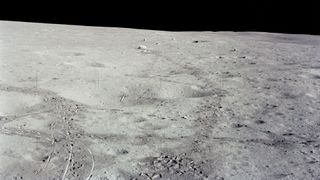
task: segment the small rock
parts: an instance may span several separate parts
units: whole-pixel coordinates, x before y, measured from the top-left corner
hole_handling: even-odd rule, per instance
[[[255,123],[258,124],[264,124],[266,122],[262,120],[256,120]]]
[[[235,128],[240,128],[245,126],[245,125],[237,123],[232,124],[232,127]]]
[[[162,178],[162,175],[160,174],[154,174],[152,177],[152,179]]]
[[[176,164],[177,164],[177,161],[175,160],[171,160],[171,163]]]
[[[123,154],[128,154],[129,152],[125,149],[120,149],[119,151],[118,149],[118,154],[125,155]]]
[[[141,45],[137,48],[139,49],[146,50],[148,48],[144,45]]]

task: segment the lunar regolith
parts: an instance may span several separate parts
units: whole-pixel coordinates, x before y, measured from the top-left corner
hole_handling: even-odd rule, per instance
[[[173,179],[247,180],[252,179],[320,179],[320,37],[311,35],[282,34],[257,32],[173,32],[119,28],[76,26],[0,21],[0,179],[60,180]]]

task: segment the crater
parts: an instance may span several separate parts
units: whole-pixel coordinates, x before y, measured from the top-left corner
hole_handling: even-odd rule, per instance
[[[161,85],[156,85],[149,83],[151,84],[140,84],[132,86],[126,87],[121,96],[126,98],[120,98],[123,99],[123,103],[127,103],[136,105],[139,104],[150,104],[163,100],[169,99],[190,98],[198,98],[210,96],[214,94],[214,92],[212,91],[205,90],[197,86],[188,86],[179,84],[169,83],[161,83]]]
[[[213,92],[207,90],[203,90],[203,89],[197,86],[187,86],[167,84],[166,86],[166,84],[160,88],[157,94],[158,94],[160,98],[165,99],[185,98],[198,98],[203,97],[210,96],[214,94]]]

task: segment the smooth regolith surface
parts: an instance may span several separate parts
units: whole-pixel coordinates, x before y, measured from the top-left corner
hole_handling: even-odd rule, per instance
[[[76,180],[157,179],[232,179],[236,180],[261,179],[320,179],[320,36],[248,32],[171,32],[118,28],[77,26],[0,21],[0,179]]]

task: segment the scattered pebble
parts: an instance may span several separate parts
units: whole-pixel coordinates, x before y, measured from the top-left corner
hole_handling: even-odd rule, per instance
[[[155,178],[156,175],[156,179],[160,178],[164,178],[163,177],[161,173],[168,173],[174,176],[177,175],[182,175],[187,173],[188,174],[192,176],[202,177],[206,176],[203,171],[200,165],[195,163],[192,159],[189,158],[184,155],[169,155],[163,154],[161,155],[150,162],[151,167],[152,171],[148,173],[153,175],[148,177],[152,178],[150,177]],[[147,174],[147,173],[141,173],[143,174]]]

